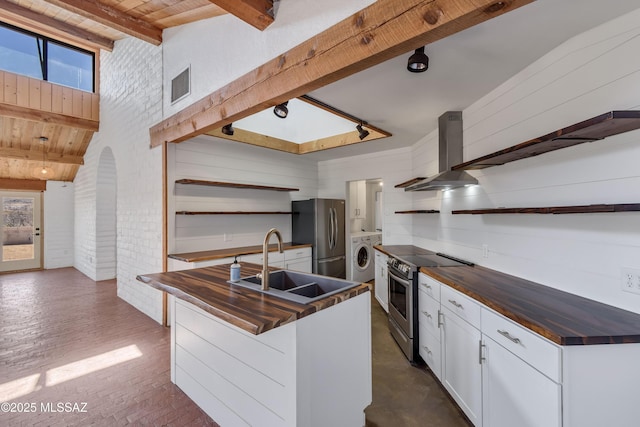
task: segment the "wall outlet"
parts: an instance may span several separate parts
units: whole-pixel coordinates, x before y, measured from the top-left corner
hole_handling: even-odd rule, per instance
[[[621,273],[621,286],[624,291],[633,293],[640,294],[640,269],[626,268],[622,268]]]
[[[482,244],[482,257],[484,258],[488,258],[489,254],[489,251],[488,244]]]
[[[232,234],[228,233],[224,233],[223,240],[226,242],[231,241],[233,237]]]

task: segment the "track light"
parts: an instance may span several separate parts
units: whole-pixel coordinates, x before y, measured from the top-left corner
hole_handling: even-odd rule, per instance
[[[415,50],[414,54],[409,57],[407,66],[407,70],[414,73],[420,73],[428,70],[429,60],[428,56],[424,53],[425,49],[424,46]]]
[[[221,131],[223,134],[231,136],[234,135],[234,130],[231,123],[228,124],[222,127]]]
[[[366,138],[366,137],[371,133],[362,127],[362,122],[356,126],[356,128],[358,131],[359,135],[359,139],[362,140]]]
[[[288,101],[286,101],[282,103],[275,106],[273,111],[276,116],[283,119],[287,117],[288,113],[288,109],[287,107]]]

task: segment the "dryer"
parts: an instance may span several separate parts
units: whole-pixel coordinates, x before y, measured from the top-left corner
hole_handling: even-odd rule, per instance
[[[375,278],[375,262],[374,251],[372,245],[372,235],[376,235],[378,233],[370,233],[364,232],[360,233],[352,234],[351,239],[352,257],[351,280],[361,282],[367,282]]]

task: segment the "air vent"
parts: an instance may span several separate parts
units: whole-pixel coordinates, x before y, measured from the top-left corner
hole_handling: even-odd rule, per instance
[[[190,94],[190,67],[187,68],[171,80],[171,103],[174,103]]]

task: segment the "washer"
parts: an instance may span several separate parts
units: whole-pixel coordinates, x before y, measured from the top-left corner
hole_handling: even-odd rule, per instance
[[[375,267],[374,252],[372,246],[372,239],[371,235],[377,233],[358,233],[352,235],[352,257],[351,280],[361,282],[367,282],[375,278]]]

